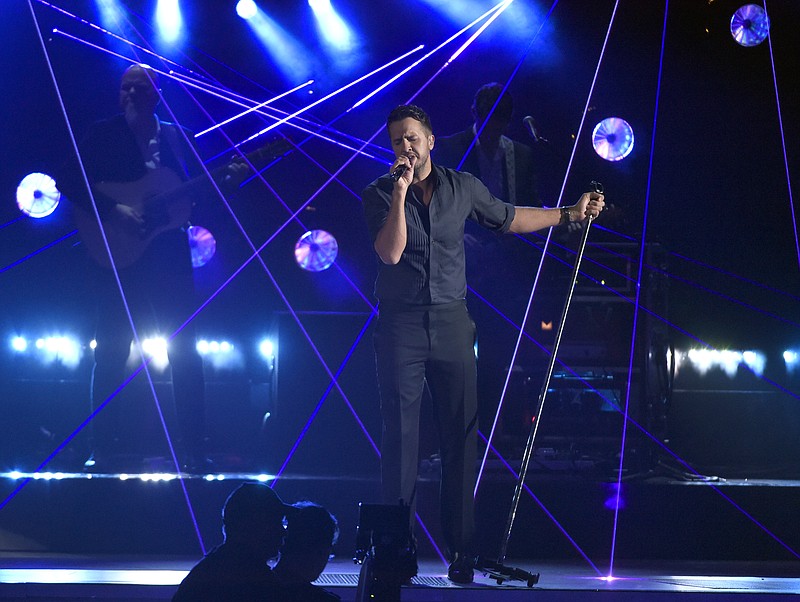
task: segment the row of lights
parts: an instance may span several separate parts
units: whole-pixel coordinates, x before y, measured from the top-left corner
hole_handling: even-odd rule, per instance
[[[85,347],[74,337],[63,335],[57,335],[32,339],[17,335],[10,338],[10,348],[17,355],[34,355],[44,364],[59,363],[68,368],[76,368],[83,357]],[[231,367],[237,363],[232,360],[239,358],[239,352],[233,343],[225,340],[201,339],[196,343],[197,352],[217,367]],[[142,348],[146,355],[151,358],[156,366],[167,366],[167,340],[162,337],[149,337],[142,340]],[[260,358],[269,363],[274,362],[276,346],[272,340],[265,338],[258,342],[257,347]],[[96,341],[92,340],[87,344],[90,349],[96,349]]]
[[[740,351],[736,350],[692,349],[685,351],[675,351],[675,364],[678,369],[683,365],[689,365],[703,376],[713,369],[720,369],[729,376],[735,376],[740,366],[745,366],[759,376],[763,374],[766,363],[766,357],[762,352],[749,350]],[[82,358],[84,346],[74,337],[59,335],[30,339],[17,335],[10,338],[10,349],[17,354],[27,354],[33,352],[45,363],[57,361],[69,367],[76,367]],[[226,340],[200,339],[197,343],[197,351],[205,358],[229,358],[236,355],[238,351],[234,344]],[[147,355],[155,359],[162,358],[166,363],[167,341],[163,336],[142,339],[142,348]],[[258,354],[265,362],[274,362],[277,346],[270,338],[263,338],[257,344]],[[782,354],[787,371],[793,373],[800,370],[800,349],[787,349]],[[92,340],[87,346],[93,350],[96,346],[96,341]]]
[[[691,349],[684,351],[676,351],[674,357],[676,370],[680,370],[684,366],[688,366],[698,373],[703,376],[714,370],[720,370],[731,378],[736,376],[740,367],[744,367],[760,377],[764,372],[767,362],[766,356],[762,352],[750,350],[739,351],[735,350]],[[800,349],[788,349],[783,351],[782,356],[787,373],[792,374],[800,371]]]
[[[17,470],[0,473],[0,478],[15,480],[28,479],[46,481],[54,481],[78,478],[90,480],[99,476],[90,473],[48,472],[26,472]],[[135,480],[152,483],[167,482],[182,478],[179,474],[172,473],[121,473],[112,475],[121,481]],[[263,473],[244,475],[248,480],[267,483],[275,479],[274,475]],[[225,474],[215,473],[202,476],[205,481],[223,481],[227,478]],[[237,474],[234,478],[241,479],[243,475]]]

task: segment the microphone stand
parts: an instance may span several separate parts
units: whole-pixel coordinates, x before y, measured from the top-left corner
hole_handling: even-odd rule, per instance
[[[589,215],[582,234],[576,256],[568,292],[554,341],[552,351],[538,400],[527,442],[524,450],[520,469],[504,534],[498,559],[494,561],[480,557],[476,560],[476,568],[492,577],[499,584],[506,580],[519,580],[527,582],[529,588],[539,581],[539,573],[530,573],[518,568],[508,567],[504,564],[513,527],[532,455],[540,420],[556,361],[559,348],[586,244],[591,224],[595,218]],[[603,193],[602,183],[591,181],[593,192]]]

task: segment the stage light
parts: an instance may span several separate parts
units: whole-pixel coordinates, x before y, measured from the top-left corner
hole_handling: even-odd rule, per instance
[[[11,339],[11,346],[12,350],[18,353],[23,353],[27,350],[28,346],[27,340],[23,337],[19,336],[16,336]]]
[[[632,128],[625,120],[615,117],[610,117],[603,120],[596,125],[592,135],[592,144],[595,151],[599,156],[608,161],[620,161],[629,155],[634,146],[634,134]]]
[[[258,8],[253,0],[239,0],[236,5],[236,11],[238,16],[246,20],[250,19],[256,15],[258,11]]]
[[[221,341],[202,339],[197,342],[196,347],[199,354],[212,366],[217,370],[224,369],[236,369],[244,367],[244,361],[242,356],[232,343],[224,340]]]
[[[800,353],[796,350],[788,349],[783,352],[783,357],[785,364],[787,372],[791,374],[800,367]]]
[[[46,174],[34,172],[24,177],[20,182],[16,191],[16,199],[19,210],[33,218],[43,218],[53,213],[58,205],[60,200],[61,194],[57,188],[55,180]]]
[[[210,231],[203,227],[191,225],[187,230],[187,234],[191,253],[192,264],[194,268],[198,268],[207,264],[215,254],[216,246],[216,242]]]
[[[150,358],[150,366],[160,371],[164,371],[169,363],[168,356],[168,344],[165,338],[161,337],[151,337],[142,340],[142,349],[145,355]],[[136,350],[134,343],[132,343],[129,361],[132,365],[138,365],[141,359]]]
[[[758,376],[762,375],[766,363],[766,359],[763,353],[756,351],[745,351],[702,349],[692,349],[687,352],[676,352],[676,366],[679,368],[685,358],[700,375],[704,375],[714,368],[720,369],[731,378],[735,377],[741,363],[746,366]]]
[[[263,339],[259,344],[259,352],[262,357],[267,360],[273,359],[275,354],[275,346],[272,340],[267,339]]]
[[[350,28],[335,10],[330,0],[308,0],[308,4],[312,9],[316,20],[317,28],[326,46],[334,50],[349,54],[353,46],[353,34]],[[352,55],[346,54],[344,55],[336,55],[348,58],[352,58]]]
[[[74,369],[78,366],[82,358],[82,350],[80,345],[77,340],[71,337],[58,335],[39,338],[35,341],[34,345],[37,351],[38,359],[45,364],[59,363],[66,367]]]
[[[140,475],[140,480],[143,482],[168,482],[177,479],[178,475],[171,473],[144,473]]]
[[[753,373],[759,376],[763,375],[766,362],[766,357],[760,353],[752,351],[744,351],[742,354],[742,361]]]
[[[323,230],[312,230],[307,232],[302,236],[298,240],[295,246],[295,258],[297,263],[302,269],[313,272],[319,272],[328,269],[334,262],[338,254],[338,244],[335,238],[329,233]]]
[[[765,40],[769,32],[770,25],[769,20],[763,7],[753,4],[749,4],[741,7],[734,13],[731,19],[730,28],[731,34],[737,43],[745,47],[750,47],[758,45]]]
[[[158,0],[156,10],[156,21],[159,34],[162,40],[168,43],[174,43],[180,38],[183,27],[183,19],[179,3],[179,0]]]

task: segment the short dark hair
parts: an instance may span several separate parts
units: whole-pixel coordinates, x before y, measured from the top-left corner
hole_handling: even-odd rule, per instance
[[[496,82],[492,82],[484,85],[478,89],[474,97],[472,108],[478,121],[484,121],[496,103],[497,105],[492,113],[493,117],[507,121],[511,121],[513,110],[513,100],[509,92],[505,90],[502,84]]]
[[[336,543],[339,533],[338,521],[325,507],[305,501],[292,504],[296,511],[287,517],[287,529],[283,547],[283,551],[302,553],[332,546]]]
[[[420,122],[425,129],[431,134],[433,131],[430,118],[426,112],[421,108],[415,105],[399,105],[389,113],[386,123],[387,128],[393,123],[408,118],[412,118]]]

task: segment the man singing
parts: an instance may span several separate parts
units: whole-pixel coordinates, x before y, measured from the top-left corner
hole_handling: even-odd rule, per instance
[[[574,206],[557,208],[516,207],[497,198],[473,175],[432,164],[430,154],[435,141],[429,116],[416,105],[400,105],[389,114],[386,124],[396,158],[389,173],[372,182],[362,193],[366,219],[380,263],[374,292],[379,302],[379,316],[374,339],[383,424],[382,455],[382,484],[384,503],[395,504],[400,500],[413,506],[418,468],[419,418],[424,382],[428,383],[440,437],[442,526],[451,561],[447,576],[456,583],[470,583],[473,579],[474,484],[477,449],[477,400],[476,363],[473,349],[475,329],[466,307],[464,228],[467,218],[495,232],[527,233],[598,215],[605,205],[601,194],[585,192]]]

